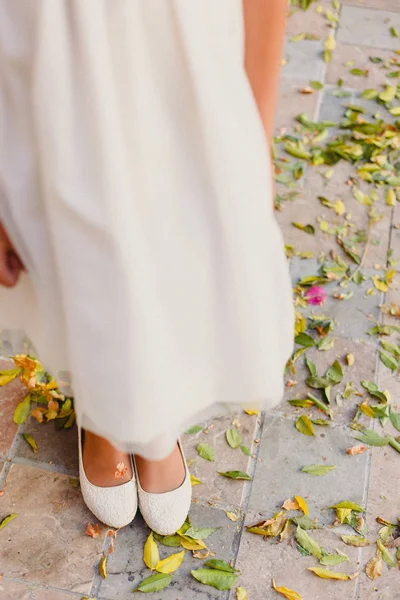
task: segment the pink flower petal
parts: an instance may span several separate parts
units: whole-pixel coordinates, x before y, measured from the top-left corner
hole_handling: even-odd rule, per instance
[[[327,299],[327,295],[324,289],[319,286],[311,286],[313,287],[309,288],[305,294],[308,303],[312,305],[319,305],[323,304],[326,300]]]

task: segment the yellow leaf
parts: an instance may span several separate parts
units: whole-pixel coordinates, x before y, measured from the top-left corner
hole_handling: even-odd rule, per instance
[[[201,540],[192,540],[184,535],[180,535],[181,539],[181,546],[187,550],[194,551],[202,550],[207,548],[206,544]]]
[[[355,360],[355,358],[353,354],[351,353],[346,355],[346,359],[348,366],[352,366],[354,364]]]
[[[258,415],[259,413],[259,411],[258,410],[250,409],[244,409],[244,412],[249,415]]]
[[[236,592],[237,600],[247,600],[248,597],[247,594],[246,590],[242,587],[238,587],[237,589],[236,587]]]
[[[334,209],[337,215],[341,215],[346,211],[344,203],[340,200],[337,200],[334,204]]]
[[[388,291],[388,287],[386,283],[381,280],[378,275],[376,275],[372,277],[372,278],[375,288],[382,292],[386,292]]]
[[[106,579],[107,575],[106,566],[106,561],[107,559],[105,555],[104,554],[100,561],[98,569],[99,569],[99,573],[103,579]]]
[[[272,586],[274,590],[281,594],[288,600],[303,600],[301,596],[296,592],[288,588],[284,587],[277,587],[274,580],[272,580]]]
[[[148,568],[152,570],[156,569],[156,568],[160,561],[159,552],[158,547],[155,541],[154,542],[153,532],[151,532],[146,541],[144,548],[144,557],[143,555],[144,562]]]
[[[173,554],[162,560],[158,562],[156,566],[156,570],[161,573],[170,574],[174,572],[179,568],[182,563],[185,554],[185,550],[178,553]]]
[[[22,433],[23,437],[31,447],[34,453],[38,452],[37,451],[37,444],[35,440],[31,434]]]
[[[317,567],[311,567],[307,569],[315,574],[319,577],[324,579],[347,580],[352,578],[348,575],[344,573],[332,571],[325,569]]]
[[[374,418],[374,412],[370,406],[365,402],[363,402],[360,406],[361,411],[367,416],[371,418]]]
[[[226,516],[232,521],[235,522],[239,519],[239,517],[236,513],[232,512],[225,511]]]
[[[382,553],[378,550],[376,554],[368,563],[366,567],[366,573],[369,579],[375,580],[382,575]]]
[[[325,50],[330,51],[334,50],[336,47],[336,42],[335,38],[331,32],[328,36],[324,43]]]
[[[391,284],[396,273],[396,270],[394,269],[388,269],[385,274],[385,282],[389,285]]]
[[[386,196],[386,203],[388,206],[392,206],[392,207],[396,205],[396,194],[393,188],[389,188],[387,193]]]
[[[320,229],[324,232],[328,232],[329,230],[329,223],[327,221],[323,220],[320,223]]]
[[[16,368],[18,369],[5,370],[0,372],[0,387],[5,385],[13,381],[20,372],[20,369]]]
[[[308,514],[308,507],[306,502],[303,498],[299,496],[295,496],[295,499],[298,503],[300,507],[300,508],[307,517]]]
[[[14,412],[13,417],[14,423],[19,424],[25,423],[27,420],[30,412],[31,404],[31,397],[29,393],[17,406]]]
[[[197,478],[193,475],[191,473],[190,478],[192,487],[202,484],[202,482]]]

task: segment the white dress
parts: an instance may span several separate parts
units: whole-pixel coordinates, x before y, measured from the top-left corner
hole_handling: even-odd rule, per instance
[[[25,329],[33,341],[43,362],[52,370],[72,371],[78,422],[122,447],[157,459],[168,453],[184,426],[233,404],[260,402],[264,409],[281,400],[283,367],[292,350],[293,324],[291,289],[281,233],[273,214],[269,154],[260,118],[244,69],[242,0],[0,0],[0,215],[28,271],[14,290],[0,290],[0,327]]]

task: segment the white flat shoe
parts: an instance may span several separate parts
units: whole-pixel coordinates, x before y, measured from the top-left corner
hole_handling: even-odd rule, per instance
[[[192,489],[189,471],[186,462],[183,450],[179,440],[178,444],[185,467],[185,478],[181,486],[174,490],[163,493],[149,493],[143,490],[141,486],[135,460],[134,463],[136,473],[140,511],[145,521],[151,530],[162,536],[171,535],[181,528],[185,521],[191,505],[192,493]]]
[[[79,471],[81,492],[86,505],[98,520],[113,528],[118,528],[128,525],[134,518],[137,511],[137,491],[135,471],[132,463],[132,469],[133,475],[131,480],[119,486],[107,487],[102,487],[94,485],[87,479],[83,465],[81,428],[78,426],[79,460]]]

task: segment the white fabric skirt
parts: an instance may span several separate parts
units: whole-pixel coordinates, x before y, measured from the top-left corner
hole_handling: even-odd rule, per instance
[[[292,349],[293,329],[292,293],[281,233],[274,217],[269,153],[261,122],[243,66],[243,20],[241,0],[56,0],[12,0],[0,3],[0,216],[28,270],[16,288],[0,290],[0,327],[25,329],[38,350],[41,360],[54,373],[60,369],[72,371],[78,424],[104,436],[121,448],[159,459],[169,452],[183,428],[206,416],[238,404],[258,402],[265,409],[281,400],[284,368]]]

